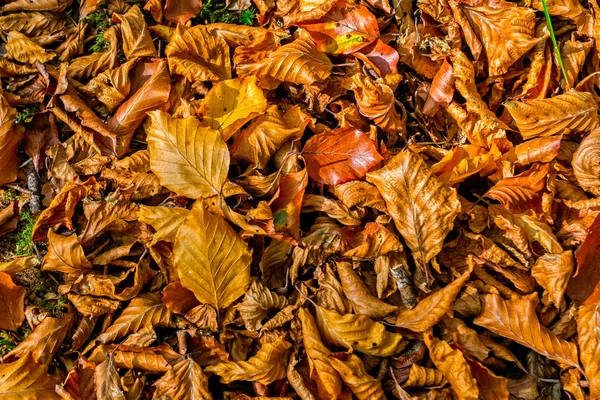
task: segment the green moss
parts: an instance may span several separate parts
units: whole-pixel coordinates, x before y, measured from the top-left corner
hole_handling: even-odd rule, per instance
[[[16,236],[16,249],[15,253],[20,256],[25,256],[33,254],[33,247],[32,234],[35,223],[35,218],[29,212],[25,211],[21,213],[20,222],[22,227],[19,231]]]
[[[91,49],[94,52],[102,52],[106,51],[109,47],[110,46],[110,42],[105,39],[104,36],[104,32],[99,32],[95,38],[95,42]]]
[[[17,113],[16,122],[18,123],[22,123],[31,121],[31,120],[36,113],[40,111],[37,105],[33,104],[26,107],[21,111]]]
[[[255,24],[256,16],[254,6],[241,12],[233,11],[227,9],[224,1],[220,0],[206,0],[203,4],[202,8],[199,14],[196,18],[197,22],[220,23],[241,24],[250,26]]]
[[[104,3],[106,4],[101,5],[97,10],[89,14],[81,20],[91,25],[98,30],[103,31],[107,29],[109,25],[110,19],[106,8],[108,3]]]

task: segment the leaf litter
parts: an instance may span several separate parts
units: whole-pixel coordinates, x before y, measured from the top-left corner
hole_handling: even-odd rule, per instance
[[[598,269],[600,217],[599,31],[597,2],[454,0],[385,1],[150,0],[139,2],[120,0],[15,0],[1,6],[0,119],[0,397],[34,399],[380,399],[600,399],[600,273]]]

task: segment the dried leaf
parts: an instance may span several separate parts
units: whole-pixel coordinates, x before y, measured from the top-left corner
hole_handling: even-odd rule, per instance
[[[113,21],[121,24],[121,30],[123,37],[123,51],[128,60],[137,57],[156,57],[157,53],[142,13],[138,6],[134,5],[123,15],[117,14],[113,14]]]
[[[597,332],[598,332],[600,312],[598,304],[592,304],[581,307],[578,314],[577,321],[578,342],[580,351],[580,357],[588,380],[590,384],[590,397],[594,398],[600,395],[600,359],[597,355],[600,348],[600,339]]]
[[[270,310],[275,309],[283,309],[287,304],[287,299],[274,293],[257,281],[252,281],[244,297],[244,300],[236,307],[246,324],[247,329],[252,330],[257,330],[261,328],[262,322],[267,316]]]
[[[570,278],[573,273],[574,261],[572,251],[568,250],[560,254],[547,254],[540,256],[536,262],[532,267],[531,274],[536,280],[546,291],[551,300],[558,309],[560,307]]]
[[[167,396],[174,399],[189,400],[203,399],[210,400],[213,399],[208,390],[208,379],[200,367],[192,358],[182,357],[179,361],[174,364],[172,368],[155,383],[156,389],[154,397]]]
[[[54,390],[56,383],[55,379],[51,375],[47,374],[47,367],[37,364],[30,354],[25,354],[25,356],[12,363],[0,365],[0,391],[6,399],[49,400],[60,400],[61,398]]]
[[[0,328],[15,331],[20,327],[25,318],[24,309],[24,301],[26,290],[24,287],[14,284],[10,275],[4,272],[0,272]]]
[[[385,398],[384,392],[380,381],[371,376],[366,372],[364,364],[360,358],[353,354],[344,354],[339,358],[329,356],[329,361],[331,365],[340,375],[344,383],[350,388],[357,399],[362,400],[380,398]]]

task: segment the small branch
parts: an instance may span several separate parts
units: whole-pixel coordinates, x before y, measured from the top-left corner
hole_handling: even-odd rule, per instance
[[[16,184],[5,184],[4,186],[22,193],[30,195],[31,193],[31,191],[27,189],[23,188]]]
[[[28,188],[30,192],[30,200],[29,204],[30,212],[34,215],[40,212],[41,208],[40,188],[39,179],[33,163],[26,164],[27,184]]]

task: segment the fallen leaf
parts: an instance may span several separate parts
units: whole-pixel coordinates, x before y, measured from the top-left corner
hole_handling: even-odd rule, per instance
[[[165,396],[185,400],[204,399],[211,400],[212,398],[208,389],[208,379],[198,364],[194,362],[192,358],[182,357],[179,361],[174,364],[172,368],[155,383],[156,388],[155,397]]]
[[[25,318],[24,309],[24,300],[26,292],[25,288],[19,285],[15,285],[10,275],[4,272],[0,272],[0,296],[2,301],[0,303],[0,328],[14,331],[18,329]]]
[[[2,364],[0,367],[0,393],[6,394],[13,398],[24,398],[34,400],[58,400],[62,398],[55,392],[55,386],[57,383],[53,377],[47,373],[47,367],[37,364],[30,354],[25,354],[25,356],[12,363]]]
[[[368,374],[362,361],[359,357],[353,354],[343,354],[340,358],[329,356],[329,361],[334,369],[339,373],[344,383],[350,388],[357,399],[362,400],[378,398],[383,398],[385,397],[381,382]]]
[[[580,308],[577,319],[578,342],[580,351],[580,357],[588,380],[590,384],[590,395],[592,398],[600,395],[600,364],[597,354],[600,349],[600,341],[597,332],[599,324],[599,308],[598,304],[590,304]]]

